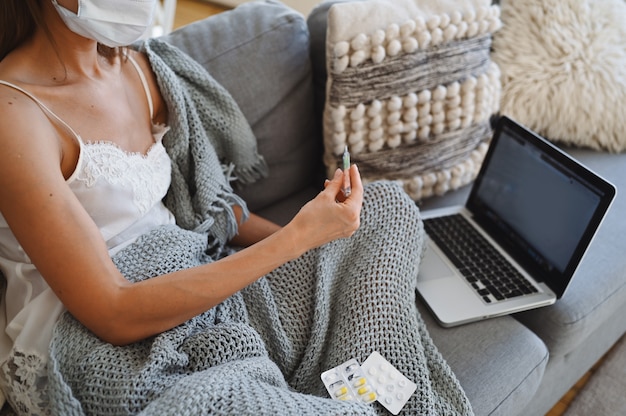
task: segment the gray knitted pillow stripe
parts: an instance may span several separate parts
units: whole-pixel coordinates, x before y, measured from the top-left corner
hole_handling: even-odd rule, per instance
[[[438,169],[451,169],[471,157],[472,153],[480,144],[489,140],[492,134],[492,130],[488,121],[483,121],[469,126],[464,130],[457,130],[445,132],[433,138],[427,142],[419,143],[415,142],[404,146],[400,149],[382,149],[375,153],[362,153],[354,158],[359,167],[360,172],[372,179],[400,179],[415,176],[421,176]]]
[[[71,415],[94,414],[105,415],[138,414],[154,415],[175,414],[284,415],[388,414],[382,407],[333,400],[328,397],[320,378],[321,372],[353,357],[363,361],[373,350],[377,350],[419,386],[406,407],[406,414],[472,414],[470,406],[458,382],[432,342],[416,309],[415,284],[423,243],[422,225],[415,205],[395,183],[380,182],[367,186],[361,227],[351,238],[339,240],[312,251],[281,267],[213,309],[153,338],[123,347],[114,347],[99,340],[68,314],[64,315],[55,329],[50,351],[49,380],[49,398],[55,414]],[[116,264],[129,279],[135,280],[209,261],[202,249],[207,236],[173,227],[165,227],[148,235],[115,257]]]
[[[329,101],[334,105],[356,106],[360,103],[366,103],[377,99],[382,100],[397,96],[401,96],[411,91],[431,90],[440,85],[446,85],[471,76],[475,77],[488,71],[490,62],[489,49],[491,45],[491,35],[483,35],[478,37],[462,40],[458,40],[442,45],[435,49],[419,50],[412,54],[402,54],[379,63],[368,61],[357,67],[348,67],[342,72],[333,74],[333,81],[329,93]]]

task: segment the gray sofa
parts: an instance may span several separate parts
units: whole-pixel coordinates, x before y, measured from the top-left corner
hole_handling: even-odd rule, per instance
[[[544,415],[626,331],[626,219],[626,195],[619,192],[626,187],[626,154],[610,154],[581,149],[566,149],[574,156],[614,183],[618,189],[618,196],[567,293],[555,305],[512,316],[493,319],[449,329],[439,327],[418,299],[418,306],[437,346],[456,374],[469,397],[477,415]],[[322,4],[305,17],[278,2],[246,3],[235,9],[193,24],[170,35],[170,40],[200,61],[233,95],[256,133],[260,152],[265,156],[270,168],[269,177],[247,188],[238,190],[247,200],[252,210],[280,223],[286,223],[302,205],[319,191],[323,181],[321,122],[320,110],[324,93],[324,68],[323,53],[327,5]],[[453,193],[423,201],[420,207],[427,208],[462,203],[468,192],[467,187]]]
[[[626,154],[611,154],[582,149],[566,149],[574,156],[615,184],[619,195],[565,296],[553,306],[449,329],[439,327],[419,300],[418,306],[435,342],[463,385],[477,415],[544,415],[626,331],[626,220],[626,196],[621,191],[626,185]],[[259,149],[269,163],[271,176],[239,192],[248,200],[252,210],[280,223],[286,223],[302,204],[319,192],[323,180],[321,124],[320,111],[324,94],[324,45],[326,5],[315,8],[307,18],[277,3],[268,2],[247,4],[190,26],[170,36],[171,40],[203,63],[209,70],[233,95],[250,122],[259,142]],[[468,192],[467,187],[453,193],[423,201],[420,207],[427,208],[462,203]]]
[[[271,167],[269,177],[239,191],[247,200],[252,210],[280,223],[286,223],[297,211],[300,206],[320,191],[323,179],[320,101],[323,97],[324,63],[319,52],[323,50],[325,7],[316,8],[307,18],[279,3],[266,2],[247,4],[188,26],[170,35],[169,39],[204,65],[231,93],[248,119],[258,139],[259,149]],[[566,295],[554,305],[528,312],[448,329],[438,326],[419,300],[418,306],[436,344],[464,387],[477,415],[544,415],[562,396],[626,331],[626,227],[626,195],[619,192],[615,203]],[[569,149],[573,155],[613,182],[619,190],[626,188],[626,154],[608,154],[580,149]],[[466,189],[424,201],[421,206],[425,208],[461,203],[468,193]]]

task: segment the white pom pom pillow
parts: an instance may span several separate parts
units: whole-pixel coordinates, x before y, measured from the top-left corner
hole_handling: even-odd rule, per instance
[[[500,27],[499,8],[487,0],[369,0],[334,3],[328,11],[326,39],[326,55],[327,75],[324,114],[324,160],[330,176],[337,167],[345,146],[349,148],[353,161],[357,163],[365,182],[381,179],[400,180],[411,198],[418,200],[466,185],[474,179],[481,164],[491,135],[490,118],[499,109],[500,91],[500,71],[490,58],[492,33]]]
[[[502,29],[494,36],[492,59],[499,64],[502,74],[502,89],[501,112],[512,117],[550,139],[561,143],[620,153],[626,149],[626,1],[622,0],[501,0]]]

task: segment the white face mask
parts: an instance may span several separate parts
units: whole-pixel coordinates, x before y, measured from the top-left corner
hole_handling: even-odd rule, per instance
[[[151,24],[155,13],[156,0],[79,0],[78,13],[76,14],[58,4],[56,0],[51,0],[54,6],[68,28],[77,34],[96,41],[110,47],[126,46],[141,38]]]

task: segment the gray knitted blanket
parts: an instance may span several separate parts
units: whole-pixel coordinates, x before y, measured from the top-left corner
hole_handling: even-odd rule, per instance
[[[172,161],[172,184],[164,202],[175,216],[179,225],[186,229],[207,233],[211,236],[213,249],[218,250],[236,233],[236,222],[231,206],[235,204],[245,207],[245,203],[233,193],[229,181],[235,180],[243,184],[249,184],[268,174],[264,158],[257,153],[256,139],[245,117],[231,96],[201,65],[177,48],[159,39],[150,39],[142,44],[142,50],[148,57],[169,112],[168,125],[170,129],[163,139],[163,143]]]
[[[212,414],[235,415],[339,415],[387,414],[383,407],[329,399],[319,374],[353,357],[362,361],[375,349],[419,386],[403,411],[412,415],[470,415],[471,407],[452,371],[435,348],[416,309],[415,282],[422,251],[423,229],[415,203],[393,182],[378,182],[367,186],[361,227],[351,238],[334,241],[282,266],[214,308],[170,330],[132,345],[117,347],[103,342],[66,312],[54,330],[49,352],[47,391],[52,414],[65,415],[193,415]],[[126,278],[134,282],[213,261],[230,250],[224,243],[233,225],[224,205],[236,200],[216,163],[236,163],[226,156],[220,161],[221,149],[210,140],[197,140],[191,135],[187,146],[212,157],[212,165],[199,168],[205,159],[172,155],[181,173],[175,173],[168,205],[178,217],[187,215],[194,220],[190,227],[168,226],[152,231],[116,255],[113,261]],[[182,126],[197,114],[189,115],[170,111]],[[181,104],[168,98],[168,106]],[[199,194],[197,186],[205,186],[207,190]],[[156,74],[163,80],[166,69]]]
[[[381,406],[337,401],[328,397],[320,378],[321,372],[354,357],[362,361],[376,349],[419,387],[403,410],[406,415],[468,415],[473,412],[457,380],[433,344],[416,309],[414,286],[423,243],[421,222],[414,204],[398,186],[389,182],[378,182],[367,187],[362,226],[352,238],[335,241],[286,264],[216,307],[171,330],[141,342],[122,347],[116,347],[101,341],[66,313],[55,329],[50,351],[48,392],[53,413],[61,415],[121,415],[125,414],[168,415],[222,414],[227,415],[343,415],[388,414]],[[145,236],[115,258],[116,264],[128,279],[134,281],[211,261],[205,253],[206,235],[165,226]]]

